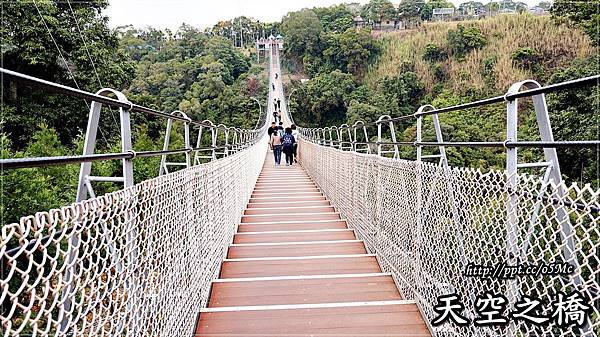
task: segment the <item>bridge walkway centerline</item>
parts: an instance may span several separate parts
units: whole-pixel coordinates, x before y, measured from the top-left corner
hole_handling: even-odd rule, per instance
[[[383,273],[374,254],[369,254],[363,241],[359,240],[317,185],[300,165],[275,166],[272,154],[268,152],[262,169],[221,267],[218,279],[212,281],[208,306],[201,310],[195,334],[199,337],[220,336],[358,336],[380,335],[393,336],[432,336],[416,302],[402,298],[391,274]],[[271,50],[268,116],[271,120],[276,98],[281,101],[281,120],[286,128],[293,124],[286,105],[277,47]]]

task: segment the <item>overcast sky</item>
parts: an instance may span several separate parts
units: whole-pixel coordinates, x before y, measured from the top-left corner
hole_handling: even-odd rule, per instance
[[[130,24],[139,28],[147,26],[152,26],[158,28],[169,28],[174,30],[184,22],[193,26],[202,28],[210,27],[220,21],[230,19],[242,15],[250,17],[266,22],[280,21],[287,12],[309,7],[322,7],[345,2],[354,2],[367,3],[367,0],[240,0],[110,0],[110,4],[105,13],[111,19],[110,23],[113,27]],[[540,0],[520,0],[531,6],[538,4]],[[457,5],[465,0],[450,0]],[[486,0],[478,0],[487,4]]]

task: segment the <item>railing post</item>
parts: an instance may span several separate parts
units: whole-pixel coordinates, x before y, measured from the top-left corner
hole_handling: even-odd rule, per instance
[[[118,182],[122,182],[125,188],[132,186],[134,184],[133,173],[133,165],[132,158],[122,160],[122,177],[95,177],[91,176],[92,162],[81,162],[76,201],[77,202],[87,199],[87,196],[96,197],[92,185],[92,181]],[[95,149],[97,133],[99,126],[99,121],[103,104],[95,101],[91,104],[83,151],[83,155],[93,155]],[[119,108],[121,125],[120,126],[122,152],[132,152],[131,130],[130,119],[130,109]],[[119,101],[134,105],[120,92],[109,88],[105,88],[98,91],[97,95],[107,96],[113,93]]]
[[[508,196],[507,207],[507,260],[513,264],[518,263],[520,257],[527,259],[526,251],[519,251],[517,246],[519,229],[518,208],[518,169],[528,167],[528,163],[519,164],[517,147],[505,146],[507,155],[506,163]],[[560,226],[560,231],[563,248],[562,254],[565,263],[571,264],[575,270],[572,281],[575,289],[579,289],[583,283],[581,275],[581,268],[575,253],[576,249],[573,237],[576,233],[570,220],[569,214],[564,205],[557,205],[554,211],[557,222]],[[531,89],[542,88],[538,82],[530,80],[514,83],[509,89],[505,96],[507,103],[507,133],[506,142],[517,141],[518,119],[518,99],[509,99],[510,95],[518,93],[522,88]],[[562,177],[556,148],[544,148],[545,163],[537,163],[539,167],[547,167],[546,174],[556,187],[555,193],[557,199],[561,200],[565,199],[567,193]],[[554,142],[552,129],[544,93],[532,96],[540,137],[543,142]],[[507,297],[510,303],[518,298],[518,281],[510,281],[509,293]],[[580,330],[584,333],[591,332],[589,320]],[[537,216],[537,207],[534,203],[534,210],[532,216]],[[514,332],[514,323],[511,322],[510,328]],[[537,220],[532,218],[530,226]],[[548,184],[542,183],[542,189]]]
[[[447,168],[448,164],[444,145],[438,145],[439,155],[433,155],[423,156],[422,152],[423,148],[421,144],[422,140],[422,129],[423,113],[427,111],[431,111],[436,109],[431,105],[424,105],[420,107],[415,115],[417,119],[416,123],[417,123],[416,147],[417,157],[417,161],[422,161],[422,159],[431,158],[439,158],[439,164]],[[441,127],[439,121],[439,117],[437,113],[432,115],[433,124],[436,136],[437,143],[443,143],[443,137]]]
[[[359,121],[355,122],[352,127],[354,135],[353,150],[353,151],[358,152],[365,150],[366,153],[370,155],[371,151],[366,126],[364,122],[359,120]],[[365,148],[360,148],[358,142],[358,133],[357,131],[359,127],[360,125],[362,128],[364,139],[366,144]]]
[[[391,120],[391,116],[387,115],[383,115],[379,117],[377,122],[378,134],[377,149],[377,153],[380,157],[387,153],[393,153],[393,158],[398,160],[399,156],[399,149],[396,143],[396,137],[393,120]],[[390,130],[391,142],[395,144],[393,144],[393,150],[384,150],[383,147],[382,128],[384,123],[387,123]]]
[[[159,172],[159,176],[161,176],[169,173],[168,166],[184,166],[187,168],[191,167],[190,153],[189,151],[185,153],[186,161],[183,163],[171,162],[167,162],[168,155],[164,153],[161,157],[161,160]],[[187,122],[184,122],[184,141],[186,149],[191,150],[190,141],[190,125],[191,119],[184,113],[180,111],[175,111],[170,114],[174,116],[178,114],[185,118]],[[163,151],[169,150],[170,140],[170,136],[172,129],[173,123],[173,119],[169,118],[167,122],[167,126],[166,130],[164,143],[163,147]]]
[[[517,170],[518,159],[517,152],[517,147],[506,148],[507,193],[508,197],[506,211],[507,222],[506,235],[506,258],[507,264],[514,266],[517,262],[518,217],[517,212],[518,195],[516,190],[518,181]],[[506,132],[506,141],[517,141],[518,111],[518,104],[517,100],[507,101]],[[515,303],[518,296],[518,285],[516,280],[508,280],[507,297],[509,307]],[[509,324],[509,335],[515,335],[516,326],[512,320]]]

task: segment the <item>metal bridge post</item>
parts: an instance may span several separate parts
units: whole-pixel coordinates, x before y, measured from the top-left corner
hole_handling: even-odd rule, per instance
[[[393,153],[393,159],[399,159],[399,149],[396,143],[396,137],[393,120],[391,120],[391,116],[387,115],[383,115],[378,118],[377,125],[378,130],[377,151],[378,156],[382,156],[387,153]],[[384,150],[383,147],[382,128],[384,123],[387,123],[390,129],[391,141],[393,143],[393,150]]]
[[[447,168],[448,163],[445,150],[445,146],[442,145],[438,146],[439,151],[439,155],[422,155],[422,150],[423,148],[421,144],[422,140],[422,122],[423,118],[422,113],[427,111],[436,110],[432,105],[424,105],[420,107],[415,115],[417,116],[417,128],[416,143],[417,161],[421,161],[424,159],[435,158],[439,158],[439,164]],[[437,143],[443,143],[443,137],[438,115],[437,113],[432,115],[433,122]]]
[[[62,278],[65,285],[61,292],[61,298],[63,309],[58,318],[61,332],[67,332],[71,321],[70,317],[72,309],[75,277],[78,273],[76,262],[80,240],[75,230],[70,237],[66,263],[67,267]],[[114,182],[122,182],[125,189],[134,185],[132,158],[122,160],[122,167],[123,173],[122,177],[91,176],[91,162],[83,162],[80,167],[77,196],[76,202],[84,201],[88,196],[96,197],[91,183],[95,181]],[[84,155],[92,155],[94,152],[102,107],[102,103],[93,101],[90,108],[83,152]],[[131,128],[130,119],[130,109],[119,108],[120,116],[120,128],[122,152],[132,152]],[[122,93],[112,89],[105,88],[98,91],[96,94],[106,96],[113,93],[119,101],[129,103],[131,108],[133,104]],[[101,227],[109,244],[109,250],[114,259],[115,249],[110,237],[106,222],[103,222]],[[115,265],[118,272],[122,272],[123,263],[116,261]],[[131,227],[135,226],[132,219],[126,214],[126,219]],[[127,245],[131,242],[132,238],[128,234]],[[130,256],[130,263],[133,263]],[[77,220],[75,225],[79,225]]]
[[[224,144],[222,147],[223,152],[215,152],[216,155],[222,155],[221,159],[228,156],[230,151],[229,145],[229,130],[227,126],[223,124],[219,124],[215,129],[215,135],[213,140],[214,142],[215,149],[216,149],[218,142],[219,129],[223,129],[224,140]]]
[[[513,264],[519,263],[519,258],[526,259],[526,249],[518,250],[518,243],[519,223],[518,216],[518,199],[519,195],[518,186],[519,181],[518,168],[547,168],[540,192],[541,195],[548,186],[547,181],[552,181],[556,187],[555,193],[557,199],[562,200],[566,197],[567,192],[562,177],[556,148],[544,148],[545,161],[538,163],[518,163],[518,152],[516,147],[505,146],[507,155],[506,164],[508,178],[507,229],[507,260]],[[576,271],[572,281],[576,289],[583,284],[578,260],[575,254],[575,244],[573,238],[576,234],[569,218],[569,214],[564,205],[557,205],[555,211],[556,220],[560,226],[561,238],[563,242],[563,256],[564,262],[573,265]],[[554,142],[553,134],[544,93],[532,96],[532,98],[541,140],[548,143]],[[518,99],[507,100],[507,133],[506,142],[517,141],[518,113]],[[505,96],[518,93],[523,88],[531,90],[542,87],[537,81],[527,80],[512,84]],[[518,281],[510,281],[508,297],[510,304],[518,298]],[[538,220],[538,210],[540,206],[536,202],[531,218],[530,225],[531,231]],[[584,334],[591,331],[589,322],[580,329]],[[510,324],[511,331],[515,330],[514,323]],[[524,247],[528,247],[529,242],[523,242]]]
[[[92,185],[92,181],[115,182],[122,182],[125,188],[133,186],[134,182],[133,175],[133,165],[132,158],[122,160],[122,177],[91,176],[91,172],[92,162],[83,162],[80,167],[80,171],[78,183],[78,188],[76,202],[82,201],[88,198],[88,195],[95,198],[95,194]],[[101,111],[103,104],[95,101],[91,104],[83,151],[83,155],[92,155],[94,152]],[[132,152],[131,130],[130,119],[130,109],[119,108],[121,125],[120,126],[122,152]],[[134,105],[120,92],[109,88],[105,88],[98,91],[97,95],[107,96],[113,93],[119,101]]]
[[[339,131],[341,130],[338,130],[337,126],[331,126],[330,129],[329,133],[330,135],[330,146],[335,148],[339,148],[340,146],[340,136]],[[333,135],[335,135],[336,139],[336,140],[333,139]]]
[[[352,134],[350,128],[347,124],[343,124],[339,127],[338,132],[339,148],[344,151],[346,150],[353,151],[354,147],[353,145],[354,143],[352,138]],[[348,141],[344,141],[344,133],[347,132],[348,137]]]
[[[434,199],[435,185],[431,185],[427,198],[423,201],[423,159],[439,158],[438,165],[442,168],[435,173],[441,175],[435,178],[442,178],[445,182],[449,200],[451,205],[452,218],[455,228],[456,234],[456,242],[459,252],[460,268],[465,268],[468,263],[464,246],[464,237],[461,225],[459,213],[459,208],[456,201],[454,189],[450,177],[445,149],[443,145],[438,146],[439,154],[435,155],[422,155],[422,131],[423,113],[427,111],[436,110],[432,105],[425,105],[420,107],[415,115],[417,118],[417,132],[416,137],[417,163],[418,167],[417,172],[417,232],[418,240],[420,243],[423,226],[427,221],[421,210],[429,210]],[[441,127],[439,121],[438,114],[433,114],[432,117],[437,143],[443,143],[443,137]],[[419,275],[421,275],[420,267],[421,259],[418,255]],[[470,294],[473,301],[476,294]],[[446,282],[437,282],[441,284]]]
[[[196,145],[197,149],[195,150],[194,161],[195,165],[201,164],[202,159],[209,159],[209,161],[216,160],[216,137],[214,124],[209,120],[204,120],[200,126],[197,140]],[[208,128],[210,132],[210,140],[208,149],[202,149],[202,138],[204,134],[204,130]],[[208,151],[211,153],[207,155],[202,155],[202,153]]]
[[[365,123],[362,121],[357,121],[352,125],[354,135],[353,150],[353,151],[358,152],[364,151],[368,154],[372,153],[371,152],[371,147],[370,149],[369,139]],[[362,125],[362,129],[366,146],[364,148],[360,148],[358,142],[358,134],[357,129]]]
[[[169,173],[168,166],[184,166],[188,169],[191,165],[190,156],[190,152],[189,151],[185,153],[186,160],[185,163],[177,162],[167,162],[168,155],[164,153],[161,157],[161,160],[159,172],[159,176],[161,176]],[[184,141],[186,149],[191,149],[190,144],[190,123],[191,119],[184,113],[178,110],[171,113],[172,116],[179,114],[187,120],[184,124]],[[163,151],[168,151],[170,142],[170,136],[173,124],[173,119],[169,118],[167,122],[167,126],[163,148]]]

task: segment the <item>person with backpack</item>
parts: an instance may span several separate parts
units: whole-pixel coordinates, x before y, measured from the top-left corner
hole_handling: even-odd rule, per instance
[[[281,137],[283,138],[284,134],[285,134],[283,124],[284,123],[280,120],[278,127],[278,129],[277,129],[280,136]]]
[[[281,139],[282,147],[282,151],[286,156],[286,166],[289,166],[293,164],[294,148],[294,144],[297,142],[292,134],[292,129],[288,127],[288,128],[285,129],[285,133],[284,135]]]
[[[279,166],[281,161],[282,145],[281,137],[280,136],[278,132],[275,132],[271,135],[269,145],[270,143],[271,148],[273,151],[275,163],[276,166]]]

